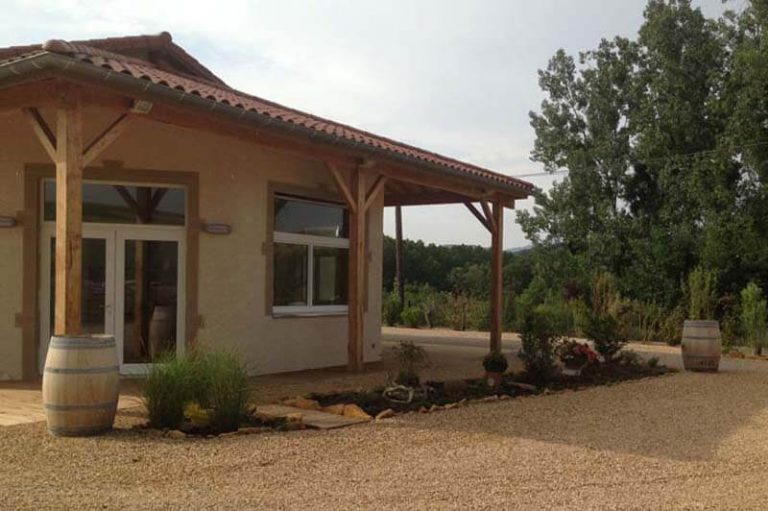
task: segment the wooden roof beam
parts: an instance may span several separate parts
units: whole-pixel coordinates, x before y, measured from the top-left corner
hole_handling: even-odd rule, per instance
[[[52,161],[56,161],[57,157],[56,150],[56,137],[51,129],[37,108],[31,107],[33,108],[25,108],[22,110],[32,126],[34,132],[41,144]]]

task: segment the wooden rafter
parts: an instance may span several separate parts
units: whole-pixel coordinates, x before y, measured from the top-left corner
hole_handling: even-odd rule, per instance
[[[56,161],[56,137],[53,132],[44,119],[37,108],[31,107],[33,108],[24,108],[23,112],[28,119],[38,139],[49,156],[51,160]]]
[[[379,175],[368,194],[365,200],[364,210],[368,211],[371,206],[378,196],[383,191],[387,181],[387,177],[383,175]]]
[[[480,222],[489,232],[493,233],[493,229],[487,217],[477,209],[475,205],[470,202],[465,202],[464,204],[467,208]]]
[[[168,188],[158,188],[153,194],[151,200],[151,211],[154,212],[157,208],[165,195],[168,191]]]
[[[135,119],[135,116],[129,113],[125,113],[120,116],[90,144],[85,150],[83,156],[83,165],[86,166],[95,160],[100,154],[120,137]]]
[[[326,162],[326,165],[339,190],[342,194],[348,206],[352,213],[357,212],[357,203],[345,181],[341,172],[334,163]]]
[[[495,232],[497,227],[494,216],[488,201],[482,200],[481,199],[480,203],[488,223],[488,228],[491,233]]]

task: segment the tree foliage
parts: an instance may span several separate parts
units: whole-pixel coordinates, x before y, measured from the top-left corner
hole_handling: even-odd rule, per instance
[[[558,50],[538,78],[546,97],[539,112],[531,112],[531,124],[537,136],[531,157],[551,172],[567,170],[567,176],[548,192],[537,192],[534,211],[519,215],[521,225],[536,247],[565,261],[575,259],[587,274],[606,270],[617,277],[622,295],[671,309],[684,299],[682,283],[697,264],[715,269],[720,277],[718,294],[737,293],[750,280],[768,284],[768,205],[766,187],[768,170],[768,2],[761,0],[748,3],[740,14],[728,13],[718,20],[708,19],[687,0],[650,0],[636,41],[620,37],[602,40],[595,50],[583,52],[576,58]]]

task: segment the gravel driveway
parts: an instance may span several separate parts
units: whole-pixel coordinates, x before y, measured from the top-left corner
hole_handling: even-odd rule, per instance
[[[0,509],[301,509],[476,509],[496,507],[506,509],[765,509],[768,495],[768,362],[728,359],[723,372],[713,375],[682,373],[604,387],[483,404],[432,414],[412,414],[391,420],[327,432],[310,431],[232,437],[210,440],[176,440],[153,438],[123,429],[94,439],[64,439],[48,437],[42,423],[0,428]],[[134,419],[123,414],[117,424],[125,429]],[[265,390],[280,379],[264,380]],[[659,347],[669,358],[675,352]]]

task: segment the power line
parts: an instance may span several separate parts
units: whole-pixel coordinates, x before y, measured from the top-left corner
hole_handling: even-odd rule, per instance
[[[718,153],[724,150],[728,150],[743,149],[757,147],[768,145],[768,140],[767,140],[731,146],[725,148],[717,149],[705,150],[663,157],[654,158],[642,160],[642,163],[649,163],[664,162],[703,155]],[[511,175],[511,177],[520,178],[543,176],[560,174],[572,171],[593,170],[599,167],[596,165],[589,166],[559,169],[552,171],[546,171],[523,174]]]

